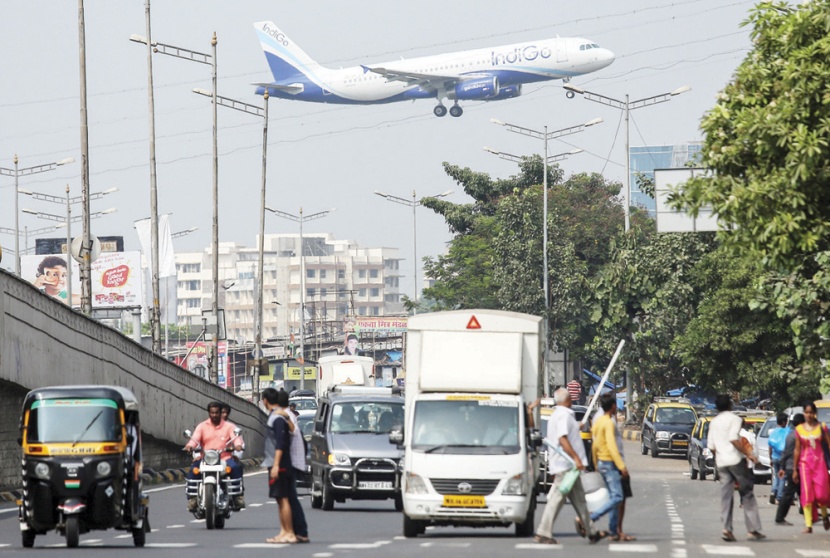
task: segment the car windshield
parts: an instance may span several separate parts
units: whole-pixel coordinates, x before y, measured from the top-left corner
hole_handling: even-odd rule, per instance
[[[121,441],[121,431],[117,403],[108,399],[55,399],[35,401],[31,406],[26,434],[27,443],[56,443],[60,442],[73,443]]]
[[[518,401],[484,399],[480,400],[454,399],[452,400],[423,400],[416,403],[413,424],[412,449],[435,453],[452,453],[459,454],[470,453],[498,455],[517,453],[520,449],[519,434],[519,421],[521,413]]]
[[[308,415],[304,416],[300,416],[297,418],[299,426],[303,436],[308,436],[312,434],[313,430],[313,425],[314,415]]]
[[[404,413],[403,408],[403,402],[358,402],[338,403],[333,406],[331,424],[331,431],[335,433],[373,433],[377,434],[388,433],[395,428],[400,428],[403,424]]]
[[[819,422],[830,423],[830,407],[819,407],[817,410],[817,418]]]
[[[673,424],[678,424],[693,425],[697,419],[694,412],[691,408],[672,407],[667,407],[665,408],[658,408],[655,415],[654,423]]]
[[[315,399],[311,398],[304,398],[302,399],[294,399],[289,401],[290,404],[294,404],[297,411],[306,410],[317,410],[317,403]]]
[[[766,421],[762,427],[758,435],[760,437],[768,437],[773,429],[777,427],[777,423],[774,418]]]

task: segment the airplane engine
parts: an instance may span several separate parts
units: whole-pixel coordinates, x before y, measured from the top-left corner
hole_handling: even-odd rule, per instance
[[[494,98],[499,94],[498,77],[485,78],[462,81],[455,86],[453,98],[459,100],[489,100]]]
[[[496,96],[488,98],[487,100],[500,100],[518,97],[522,94],[522,84],[515,84],[517,85],[512,85],[500,87]]]

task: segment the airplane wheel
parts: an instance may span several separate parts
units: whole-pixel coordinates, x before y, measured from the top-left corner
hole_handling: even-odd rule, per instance
[[[447,109],[444,105],[440,104],[435,107],[433,111],[435,116],[440,117],[444,117],[447,113]]]
[[[453,105],[449,110],[450,115],[453,117],[460,117],[463,113],[463,108],[458,105]]]
[[[571,91],[567,91],[566,93],[566,97],[569,99],[573,99],[575,96],[575,92]]]

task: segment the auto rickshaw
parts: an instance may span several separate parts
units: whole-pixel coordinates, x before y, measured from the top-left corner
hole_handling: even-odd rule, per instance
[[[36,537],[55,529],[66,538],[67,547],[77,547],[81,533],[112,528],[131,532],[135,547],[144,547],[146,533],[150,531],[148,520],[148,497],[140,491],[141,442],[138,403],[131,390],[112,386],[57,386],[33,390],[26,395],[21,414],[19,443],[22,448],[22,475],[23,499],[18,500],[22,545],[27,548],[33,547]]]

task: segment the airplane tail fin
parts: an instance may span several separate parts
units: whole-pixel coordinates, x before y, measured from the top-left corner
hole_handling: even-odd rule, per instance
[[[253,23],[275,81],[280,81],[302,77],[312,78],[323,68],[312,59],[272,22],[268,21]]]

